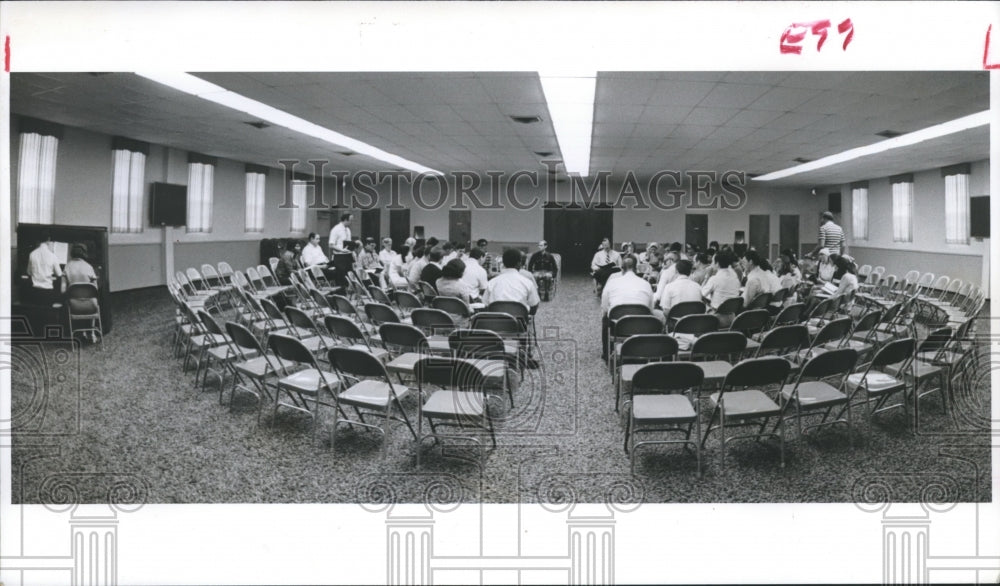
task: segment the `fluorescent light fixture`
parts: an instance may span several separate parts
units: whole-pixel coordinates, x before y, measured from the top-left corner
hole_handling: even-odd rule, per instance
[[[566,74],[538,72],[565,168],[568,173],[578,173],[586,178],[589,174],[596,82],[596,72]]]
[[[823,168],[894,149],[909,146],[939,137],[990,124],[990,111],[987,110],[933,126],[869,145],[852,149],[803,164],[755,177],[754,181],[766,181],[779,179],[814,170]]]
[[[326,128],[263,103],[236,93],[187,73],[135,72],[140,76],[212,102],[243,112],[257,118],[333,144],[386,163],[391,167],[397,167],[420,173],[435,175],[443,175],[443,173],[390,153],[358,140]]]

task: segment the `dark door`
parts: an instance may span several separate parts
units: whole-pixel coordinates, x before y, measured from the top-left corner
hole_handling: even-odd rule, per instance
[[[410,235],[410,209],[402,209],[400,210],[389,210],[389,236],[392,240],[394,249],[399,252],[405,241]]]
[[[685,243],[696,245],[699,249],[704,250],[708,244],[707,234],[708,218],[707,214],[685,214]]]
[[[471,210],[451,210],[449,213],[449,240],[461,244],[468,243],[471,237]]]
[[[381,214],[381,209],[374,209],[370,210],[363,210],[361,213],[361,239],[371,237],[378,241],[380,240],[381,228],[380,224]]]
[[[779,245],[781,250],[790,249],[794,252],[799,252],[799,215],[780,215],[779,220]]]
[[[595,206],[591,208],[564,206],[549,204],[544,209],[544,238],[548,243],[549,251],[562,256],[562,272],[572,274],[584,274],[589,272],[591,260],[604,236],[613,239],[613,214],[611,206]]]
[[[766,214],[751,214],[749,217],[749,245],[755,249],[764,258],[770,257],[770,216]]]

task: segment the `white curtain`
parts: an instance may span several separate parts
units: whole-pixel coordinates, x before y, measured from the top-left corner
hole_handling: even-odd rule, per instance
[[[264,224],[264,205],[266,177],[263,173],[246,172],[245,219],[245,232],[263,232]]]
[[[913,182],[901,182],[892,184],[892,208],[893,240],[896,242],[912,242],[912,219],[913,197]]]
[[[294,207],[291,211],[291,232],[304,232],[306,227],[307,195],[308,183],[301,181],[292,181],[292,202]]]
[[[18,222],[29,223],[52,224],[54,220],[54,192],[58,139],[54,137],[35,133],[22,133],[20,143],[18,183]]]
[[[211,232],[213,223],[212,213],[214,176],[214,165],[191,162],[189,167],[187,211],[187,232]]]
[[[112,232],[127,233],[138,233],[142,231],[143,189],[144,185],[145,155],[139,152],[133,152],[124,149],[113,151],[114,165],[112,192],[113,199],[112,206]]]
[[[969,206],[969,174],[956,174],[945,176],[945,203],[946,243],[969,244],[969,225],[970,221]]]
[[[868,202],[868,189],[863,187],[852,189],[852,216],[853,238],[857,240],[868,240],[868,213],[869,209]]]

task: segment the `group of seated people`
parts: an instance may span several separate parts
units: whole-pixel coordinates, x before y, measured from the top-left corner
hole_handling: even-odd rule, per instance
[[[37,246],[28,256],[27,275],[31,282],[30,303],[42,305],[50,305],[57,308],[62,306],[63,296],[70,285],[81,283],[97,284],[98,278],[93,266],[89,262],[87,246],[80,243],[73,243],[69,246],[67,263],[63,266],[55,252],[55,245],[50,234],[46,232],[40,236]]]
[[[707,312],[716,313],[727,299],[742,297],[745,306],[760,295],[787,288],[789,295],[778,304],[789,304],[806,297],[817,298],[846,295],[858,289],[857,268],[852,258],[820,249],[818,263],[810,263],[804,272],[792,250],[785,249],[773,264],[752,248],[724,245],[719,248],[715,242],[703,253],[691,244],[684,248],[678,243],[669,244],[666,255],[661,255],[658,243],[650,243],[645,254],[635,255],[631,243],[624,243],[622,253],[612,250],[609,239],[605,238],[592,263],[593,276],[601,296],[601,307],[604,318],[603,336],[607,335],[607,316],[610,308],[624,304],[645,304],[663,322],[673,306],[686,302],[705,302]],[[720,322],[727,325],[734,316],[719,314]]]
[[[422,283],[429,285],[438,295],[456,297],[470,305],[495,301],[519,301],[534,311],[541,300],[549,300],[558,267],[544,240],[539,243],[539,250],[527,261],[526,254],[516,249],[507,249],[498,260],[487,252],[488,240],[480,239],[472,246],[430,238],[420,246],[415,238],[408,238],[398,253],[394,248],[392,238],[381,238],[381,250],[376,251],[375,239],[369,236],[362,241],[356,238],[337,243],[346,252],[334,251],[332,260],[323,253],[318,233],[310,233],[306,244],[291,240],[282,253],[275,271],[278,281],[284,285],[291,284],[290,274],[300,267],[319,266],[336,284],[347,285],[347,272],[353,271],[365,286],[374,285],[387,290],[401,289],[419,292]]]

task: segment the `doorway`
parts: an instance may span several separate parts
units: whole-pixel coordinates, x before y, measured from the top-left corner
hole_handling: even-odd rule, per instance
[[[460,244],[467,244],[471,237],[471,210],[449,210],[449,224],[448,239],[452,242],[456,242]]]
[[[753,248],[760,254],[762,258],[768,258],[770,255],[770,216],[767,214],[751,214],[749,217],[749,245]]]
[[[370,210],[363,210],[361,213],[361,235],[362,241],[366,238],[370,237],[375,239],[376,241],[380,240],[381,214],[381,209],[374,209]]]
[[[699,250],[705,250],[708,245],[707,227],[708,227],[708,214],[685,214],[685,242],[697,246]]]
[[[790,249],[798,255],[799,249],[800,244],[799,237],[799,215],[780,215],[779,220],[779,246],[781,250]]]
[[[607,205],[598,205],[588,208],[572,205],[561,205],[549,202],[544,209],[544,222],[543,237],[548,243],[548,249],[553,253],[560,254],[563,273],[570,274],[589,274],[591,261],[602,239],[606,237],[613,239],[613,209]]]
[[[393,242],[393,249],[399,252],[404,244],[406,239],[410,237],[410,209],[402,209],[398,210],[389,210],[389,236]]]

